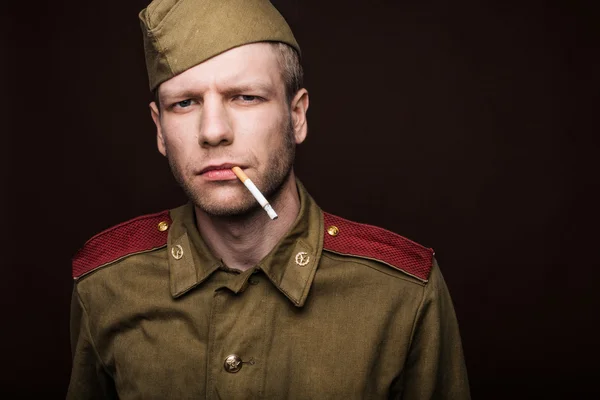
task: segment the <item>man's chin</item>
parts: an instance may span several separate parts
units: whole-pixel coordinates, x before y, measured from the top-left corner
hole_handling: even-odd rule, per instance
[[[235,190],[220,190],[214,192],[209,196],[198,193],[193,197],[196,208],[208,215],[216,217],[241,217],[253,214],[256,210],[260,210],[260,206],[245,187]]]
[[[262,209],[259,204],[253,199],[253,202],[249,204],[230,204],[197,202],[195,204],[197,209],[210,216],[222,218],[244,218],[255,214]]]

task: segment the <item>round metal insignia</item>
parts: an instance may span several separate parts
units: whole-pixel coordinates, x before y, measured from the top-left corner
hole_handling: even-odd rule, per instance
[[[183,249],[181,245],[176,245],[171,248],[171,253],[174,259],[175,258],[177,260],[181,259],[183,256]]]
[[[309,263],[310,259],[310,258],[307,252],[299,252],[295,257],[295,261],[297,265],[301,266],[305,266]]]

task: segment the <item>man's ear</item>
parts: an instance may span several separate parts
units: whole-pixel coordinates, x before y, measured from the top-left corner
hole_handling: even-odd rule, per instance
[[[157,132],[157,146],[160,153],[164,156],[166,156],[166,149],[165,142],[160,121],[160,113],[156,102],[151,102],[149,106],[151,111],[151,116],[155,124]]]
[[[308,92],[305,88],[301,88],[295,95],[291,103],[291,115],[296,145],[302,143],[305,139],[307,135],[307,122],[306,115],[309,105],[309,96]]]

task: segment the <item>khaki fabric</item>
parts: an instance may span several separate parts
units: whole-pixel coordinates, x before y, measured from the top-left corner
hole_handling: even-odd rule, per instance
[[[150,90],[154,90],[163,82],[206,60],[232,48],[246,44],[264,41],[270,41],[286,43],[294,48],[300,53],[300,48],[290,28],[283,17],[268,0],[155,0],[139,14],[144,41],[144,46]]]
[[[167,245],[163,248],[127,257],[97,270],[76,281],[73,293],[71,330],[74,356],[72,374],[67,399],[364,399],[470,399],[469,389],[459,333],[451,299],[438,266],[434,264],[427,284],[377,261],[338,255],[323,249],[323,213],[300,184],[301,209],[298,218],[288,234],[257,266],[244,272],[229,269],[209,252],[195,225],[193,205],[189,204],[171,211],[172,220]],[[244,363],[238,373],[226,372],[223,361],[231,354],[237,354]],[[298,252],[306,252],[310,257],[307,265],[301,267],[295,262]],[[172,255],[171,249],[180,245],[184,256],[177,261]]]

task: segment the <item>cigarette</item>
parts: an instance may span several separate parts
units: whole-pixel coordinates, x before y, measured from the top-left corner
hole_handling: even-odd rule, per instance
[[[231,169],[235,174],[244,184],[264,210],[265,210],[272,220],[279,218],[277,214],[269,203],[263,195],[256,186],[240,168],[236,166]]]

